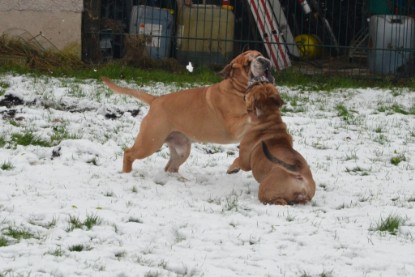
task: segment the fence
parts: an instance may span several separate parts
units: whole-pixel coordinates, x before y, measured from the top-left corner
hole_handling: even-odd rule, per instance
[[[415,66],[415,0],[218,0],[104,0],[98,1],[84,0],[83,35],[83,59],[90,62],[100,62],[110,59],[123,59],[134,64],[144,59],[160,60],[172,57],[184,65],[191,61],[194,65],[223,65],[239,53],[247,49],[259,50],[271,59],[278,70],[290,68],[306,73],[333,73],[367,75],[391,75],[412,76]]]

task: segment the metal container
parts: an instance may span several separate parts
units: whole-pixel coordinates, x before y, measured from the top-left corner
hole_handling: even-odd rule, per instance
[[[384,74],[391,74],[396,73],[399,69],[407,64],[414,58],[415,36],[415,22],[413,18],[405,16],[393,15],[376,15],[370,17],[369,30],[369,52],[368,59],[370,72]]]
[[[131,14],[130,25],[129,31],[130,35],[137,35],[142,37],[145,41],[146,46],[151,58],[160,59],[169,57],[171,48],[172,34],[174,23],[173,17],[169,10],[160,8],[142,5],[137,6],[133,6]]]
[[[234,15],[231,9],[224,8],[214,5],[191,5],[191,7],[185,6],[179,11],[178,18],[177,43],[177,49],[176,56],[180,63],[186,64],[190,61],[195,64],[217,64],[221,65],[226,63],[232,58],[233,54],[234,26],[235,22]]]

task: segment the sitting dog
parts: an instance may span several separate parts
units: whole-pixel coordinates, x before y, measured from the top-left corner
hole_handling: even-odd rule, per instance
[[[246,51],[235,58],[220,72],[225,80],[207,87],[187,89],[157,97],[140,90],[125,88],[116,85],[107,78],[102,78],[105,84],[112,90],[117,93],[133,96],[150,105],[149,113],[142,120],[139,132],[132,147],[124,151],[123,172],[131,172],[133,160],[142,159],[149,156],[158,150],[165,143],[169,144],[170,158],[165,168],[167,172],[178,172],[180,165],[185,162],[190,154],[192,141],[217,143],[223,144],[238,143],[250,125],[250,118],[246,110],[244,98],[248,84],[248,80],[260,76],[273,83],[274,79],[271,74],[271,62],[258,51]]]
[[[239,156],[228,169],[227,173],[236,173],[241,169],[245,171],[251,170],[255,179],[260,183],[258,195],[259,200],[265,204],[277,204],[281,205],[301,203],[305,203],[311,200],[315,193],[315,184],[309,167],[307,163],[300,153],[293,149],[293,142],[292,137],[288,134],[286,124],[282,121],[280,109],[284,103],[274,85],[269,83],[257,82],[250,87],[246,99],[247,110],[252,114],[253,122],[250,128],[244,136],[240,143]]]

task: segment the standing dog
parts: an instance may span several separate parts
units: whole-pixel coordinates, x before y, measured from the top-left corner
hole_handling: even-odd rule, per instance
[[[281,118],[280,108],[284,103],[274,85],[269,83],[258,83],[252,85],[249,89],[246,99],[247,110],[252,114],[253,120],[252,125],[243,138],[240,144],[239,152],[239,156],[228,169],[227,173],[236,173],[241,169],[245,171],[251,170],[255,178],[260,184],[258,195],[259,200],[265,204],[278,204],[282,205],[300,203],[305,203],[313,197],[315,193],[315,184],[309,167],[307,163],[300,153],[293,149],[293,144],[292,137],[288,134],[286,125]]]
[[[164,143],[168,144],[170,152],[170,159],[165,167],[165,171],[172,172],[177,172],[181,164],[185,162],[190,154],[192,141],[207,142],[225,144],[239,142],[250,125],[250,118],[247,113],[244,99],[249,79],[261,76],[273,83],[274,79],[271,74],[271,62],[257,51],[246,51],[235,58],[220,72],[225,79],[219,83],[207,87],[184,90],[164,95],[159,97],[151,95],[143,91],[119,87],[103,76],[102,80],[109,88],[117,93],[133,96],[150,105],[149,113],[142,120],[139,132],[132,147],[124,151],[123,172],[131,172],[133,160],[142,159],[149,156],[158,150]]]

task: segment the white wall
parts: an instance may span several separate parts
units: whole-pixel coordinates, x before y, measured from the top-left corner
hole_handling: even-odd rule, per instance
[[[45,37],[53,44],[60,49],[69,49],[80,56],[81,54],[81,20],[82,16],[83,0],[0,0],[0,35],[5,32],[18,34],[26,31],[35,36],[41,33]]]

